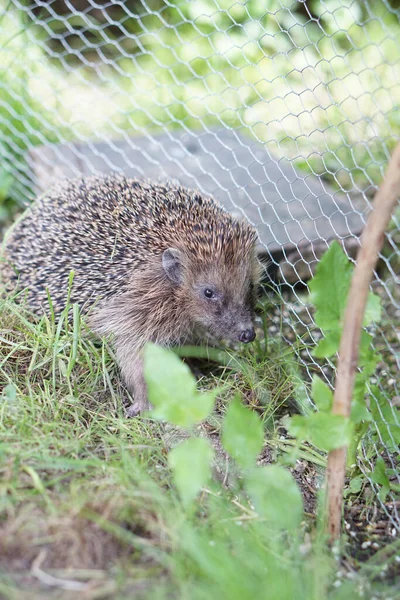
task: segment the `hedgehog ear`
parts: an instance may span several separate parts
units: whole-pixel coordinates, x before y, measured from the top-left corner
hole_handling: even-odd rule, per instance
[[[167,276],[170,281],[176,284],[180,284],[182,280],[182,267],[183,257],[182,252],[178,250],[173,248],[167,248],[163,253],[162,258],[162,262],[163,268]]]

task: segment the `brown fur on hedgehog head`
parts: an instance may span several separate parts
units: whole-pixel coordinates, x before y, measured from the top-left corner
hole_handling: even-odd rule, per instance
[[[180,300],[182,307],[195,328],[205,331],[214,337],[246,342],[251,342],[255,338],[254,325],[255,291],[259,278],[259,264],[255,251],[256,232],[247,222],[237,221],[230,217],[220,220],[213,228],[208,224],[200,224],[191,232],[190,241],[165,250],[162,256],[162,265],[166,276]]]

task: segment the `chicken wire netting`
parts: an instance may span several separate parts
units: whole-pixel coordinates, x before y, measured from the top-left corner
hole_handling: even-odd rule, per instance
[[[400,130],[400,80],[399,9],[395,2],[335,0],[295,2],[288,0],[234,2],[230,0],[170,1],[136,0],[116,2],[77,0],[73,2],[0,0],[0,152],[0,198],[11,197],[22,206],[58,177],[102,170],[121,170],[177,179],[223,198],[233,211],[245,214],[259,230],[264,249],[276,269],[275,286],[285,294],[285,308],[275,318],[275,331],[283,318],[283,336],[290,342],[300,339],[315,342],[318,338],[307,296],[299,285],[308,279],[326,242],[337,236],[352,257],[358,246],[357,238]],[[399,381],[395,378],[400,365],[399,315],[399,214],[397,210],[388,231],[374,287],[383,301],[383,320],[375,329],[375,343],[384,356],[374,379],[381,393],[377,399],[370,389],[369,400],[380,423],[372,431],[358,456],[359,466],[368,479],[394,532],[400,528],[399,504],[393,491],[380,495],[383,484],[374,470],[376,456],[383,456],[393,489],[400,485],[396,462],[399,439]],[[303,368],[310,377],[317,371],[330,382],[332,365],[320,366],[311,356],[311,344],[298,354]],[[330,209],[324,215],[324,227],[318,228],[322,197]],[[194,143],[199,144],[199,157],[188,160]],[[291,210],[295,203],[304,211]],[[217,166],[222,177],[213,174]],[[267,181],[270,193],[263,191]]]

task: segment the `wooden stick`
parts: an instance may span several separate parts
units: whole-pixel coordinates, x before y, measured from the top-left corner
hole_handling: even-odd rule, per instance
[[[361,245],[351,283],[343,324],[343,331],[340,344],[333,408],[333,413],[350,417],[351,405],[356,371],[359,355],[359,348],[363,319],[369,291],[369,287],[378,256],[383,244],[385,231],[400,194],[400,142],[392,154],[383,182],[374,199],[373,210],[370,214],[361,238]],[[328,530],[331,540],[337,539],[340,535],[343,497],[343,488],[345,478],[347,447],[342,447],[329,452],[326,480],[328,520]]]

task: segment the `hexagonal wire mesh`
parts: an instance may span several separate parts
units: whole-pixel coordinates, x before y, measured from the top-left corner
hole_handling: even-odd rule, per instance
[[[400,81],[399,12],[387,2],[336,0],[294,2],[290,0],[257,1],[210,0],[190,1],[135,0],[116,2],[77,0],[73,2],[2,0],[0,23],[0,60],[4,75],[0,81],[0,143],[3,173],[13,174],[12,195],[23,203],[60,176],[99,171],[120,171],[159,178],[172,177],[223,200],[231,209],[245,214],[259,229],[261,241],[277,269],[278,284],[290,290],[282,315],[284,336],[289,341],[306,337],[312,343],[318,336],[306,297],[297,282],[305,281],[318,258],[318,242],[335,238],[355,241],[386,163],[400,122]],[[384,320],[376,329],[375,343],[383,349],[384,363],[376,377],[381,399],[369,394],[383,423],[363,447],[358,462],[377,494],[380,488],[371,477],[374,456],[382,454],[395,475],[399,420],[397,406],[400,396],[396,373],[400,367],[399,334],[394,325],[400,314],[398,279],[398,213],[386,238],[383,276],[376,274],[375,286],[384,301]],[[298,356],[307,374],[318,371],[328,380],[329,367],[318,365],[306,346]],[[391,527],[400,529],[400,515],[394,495],[381,503]],[[43,143],[48,150],[32,151]]]

